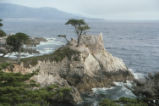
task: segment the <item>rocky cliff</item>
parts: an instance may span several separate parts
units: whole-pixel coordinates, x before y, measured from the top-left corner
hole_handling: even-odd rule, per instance
[[[91,90],[92,88],[97,87],[108,87],[112,86],[113,82],[116,81],[120,81],[133,80],[133,76],[126,66],[122,60],[118,58],[111,55],[104,47],[104,45],[102,35],[94,36],[90,36],[86,35],[88,36],[82,36],[80,40],[80,44],[77,48],[77,41],[72,39],[69,43],[58,49],[53,53],[51,54],[42,56],[23,59],[21,64],[19,65],[15,65],[14,69],[12,70],[15,72],[23,72],[21,73],[31,72],[36,70],[40,70],[39,71],[38,75],[34,76],[33,79],[37,82],[41,84],[41,86],[46,86],[52,84],[56,84],[72,88],[72,101],[76,103],[82,100],[79,93],[83,93]]]

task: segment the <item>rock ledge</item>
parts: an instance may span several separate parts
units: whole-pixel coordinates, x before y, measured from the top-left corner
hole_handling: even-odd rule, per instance
[[[120,81],[133,80],[133,77],[134,78],[132,74],[128,69],[122,60],[118,58],[111,55],[104,47],[104,45],[102,35],[95,36],[91,36],[87,35],[88,36],[82,36],[80,40],[80,44],[77,48],[76,44],[77,46],[77,41],[72,39],[69,43],[55,51],[53,54],[49,55],[42,56],[30,58],[22,62],[21,65],[15,65],[14,72],[24,72],[22,73],[31,72],[37,70],[39,70],[39,74],[33,77],[34,80],[41,84],[41,86],[46,86],[52,84],[59,84],[57,85],[68,87],[73,89],[72,92],[72,100],[75,104],[76,103],[80,102],[82,100],[80,94],[91,90],[92,88],[97,87],[108,87],[112,86],[114,81]],[[29,64],[29,66],[25,67],[26,64]],[[37,63],[33,65],[32,62],[33,62]]]

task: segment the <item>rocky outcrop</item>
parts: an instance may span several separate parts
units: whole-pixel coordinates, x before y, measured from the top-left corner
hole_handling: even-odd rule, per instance
[[[24,72],[22,73],[31,72],[37,70],[39,70],[39,74],[33,77],[34,80],[41,84],[41,86],[46,86],[52,84],[57,84],[61,86],[69,87],[73,89],[72,96],[73,101],[76,103],[80,101],[81,101],[80,93],[83,93],[91,90],[92,88],[97,87],[108,87],[112,86],[114,81],[120,81],[133,80],[133,76],[126,66],[122,60],[118,58],[111,55],[104,47],[104,45],[102,35],[96,36],[90,36],[86,35],[88,36],[82,36],[80,40],[80,44],[77,48],[77,44],[76,40],[72,40],[66,45],[62,47],[57,50],[52,54],[43,56],[35,57],[27,59],[20,64],[22,65],[15,66],[14,71],[17,72]]]
[[[27,53],[32,54],[34,53],[39,54],[39,51],[38,51],[34,48],[33,47],[38,45],[42,42],[47,42],[47,39],[40,37],[36,37],[34,38],[30,38],[26,43],[26,45],[24,49],[23,47],[23,52]],[[6,44],[6,40],[8,36],[4,36],[6,37],[0,37],[0,57],[4,57],[6,55],[10,52],[10,48],[12,48],[10,46]]]
[[[34,46],[38,45],[42,42],[47,42],[47,39],[40,37],[36,37],[34,38],[30,38],[30,40],[29,40],[27,45],[30,46],[28,45]]]

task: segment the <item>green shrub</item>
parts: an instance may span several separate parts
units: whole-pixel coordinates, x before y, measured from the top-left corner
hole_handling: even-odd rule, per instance
[[[5,62],[3,63],[1,63],[0,66],[0,70],[5,69],[12,64]]]
[[[6,33],[2,30],[0,28],[0,37],[2,37],[6,36]]]
[[[56,85],[51,85],[47,87],[41,88],[37,88],[40,86],[34,82],[36,81],[34,81],[30,80],[31,77],[36,74],[36,72],[28,74],[23,75],[19,73],[6,73],[2,71],[0,71],[0,106],[48,106],[52,104],[52,101],[59,102],[65,101],[64,100],[65,96],[67,96],[71,90],[70,88],[66,88],[60,87]]]
[[[145,103],[140,102],[142,103],[130,103],[123,105],[126,106],[149,106]]]
[[[138,103],[137,99],[130,98],[122,97],[120,99],[115,102],[129,103]]]
[[[149,106],[147,104],[140,100],[131,98],[122,97],[118,100],[116,100],[114,101],[109,99],[105,99],[100,102],[99,105],[100,106]]]
[[[159,102],[152,102],[154,101],[158,101],[159,99],[159,82],[158,84],[159,80],[159,72],[152,74],[149,73],[147,77],[146,75],[145,78],[139,80],[135,80],[132,88],[131,89],[132,92],[139,98],[146,103],[151,106],[159,106]]]
[[[107,99],[102,100],[99,104],[99,106],[121,106],[117,104],[113,101],[108,99]]]
[[[30,66],[31,64],[31,66],[35,66],[38,62],[39,61],[49,61],[47,60],[52,61],[56,61],[57,62],[62,61],[66,56],[70,61],[72,57],[72,55],[79,55],[79,52],[71,49],[67,47],[62,47],[60,48],[53,53],[41,56],[27,58],[20,60],[24,63],[24,67],[26,67],[26,68]]]
[[[122,104],[125,106],[149,106],[141,100],[140,100],[133,98],[122,97],[118,100],[115,101]]]
[[[12,106],[10,104],[6,103],[0,103],[0,106]]]

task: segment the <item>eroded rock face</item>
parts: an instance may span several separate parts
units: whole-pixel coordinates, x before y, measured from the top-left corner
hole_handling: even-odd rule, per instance
[[[24,67],[24,63],[17,67],[21,67],[23,68],[18,68],[14,67],[16,72],[21,71],[26,72],[30,72],[34,70],[39,70],[39,74],[33,77],[34,80],[41,84],[41,86],[46,86],[52,84],[57,84],[63,86],[72,88],[73,90],[72,97],[73,95],[73,101],[76,103],[82,100],[79,93],[83,93],[90,90],[95,87],[108,87],[112,86],[114,80],[115,81],[120,81],[133,80],[133,76],[126,66],[122,60],[118,58],[111,55],[104,47],[104,45],[102,35],[96,36],[90,36],[86,35],[88,36],[82,36],[80,40],[80,44],[77,48],[77,43],[76,41],[72,39],[68,44],[61,48],[70,49],[79,53],[77,54],[72,54],[68,59],[67,54],[61,61],[55,62],[57,61],[50,61],[49,59],[46,61],[39,60],[35,66],[30,65],[30,67]]]
[[[86,45],[86,47],[88,47],[90,51],[89,55],[90,53],[93,57],[99,64],[102,70],[102,71],[107,72],[115,72],[120,70],[121,72],[121,70],[124,71],[128,71],[127,67],[126,66],[122,60],[116,57],[113,57],[104,47],[103,38],[101,34],[98,36],[82,36],[81,43],[82,44]]]

